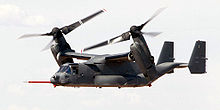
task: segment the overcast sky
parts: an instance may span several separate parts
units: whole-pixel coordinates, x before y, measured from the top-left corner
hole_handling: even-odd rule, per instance
[[[0,110],[81,110],[106,110],[125,109],[134,110],[132,109],[144,110],[148,109],[153,110],[220,110],[220,72],[219,74],[220,48],[218,47],[220,40],[220,0],[61,0],[0,0],[0,28],[1,36],[0,45],[1,55],[0,59],[1,63],[0,98]],[[175,61],[180,62],[188,62],[194,45],[197,40],[203,40],[207,41],[207,56],[209,60],[207,62],[207,74],[199,75],[191,75],[188,69],[176,69],[175,73],[163,76],[153,83],[152,87],[130,88],[104,88],[100,89],[96,88],[77,88],[59,87],[53,88],[52,84],[26,84],[21,82],[27,80],[49,80],[52,75],[58,70],[58,66],[49,50],[42,52],[39,51],[50,41],[51,37],[45,37],[29,39],[17,40],[20,35],[31,33],[41,33],[50,32],[53,27],[61,27],[70,24],[99,10],[105,8],[107,12],[86,23],[67,35],[66,38],[72,48],[79,52],[82,48],[119,35],[128,30],[132,25],[139,25],[146,21],[155,11],[162,7],[168,7],[142,30],[146,32],[154,31],[164,32],[156,38],[145,38],[153,55],[157,59],[164,41],[175,41]],[[89,51],[88,53],[106,54],[126,52],[129,51],[129,46],[132,42],[128,41],[122,43],[101,48]]]

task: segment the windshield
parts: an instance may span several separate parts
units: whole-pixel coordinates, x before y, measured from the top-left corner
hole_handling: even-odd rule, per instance
[[[71,74],[71,70],[69,66],[61,66],[59,70],[57,71],[60,72],[64,72],[70,74]]]
[[[61,66],[59,70],[57,71],[60,72],[64,72],[68,74],[72,74],[75,75],[77,71],[78,70],[74,67],[68,66]]]

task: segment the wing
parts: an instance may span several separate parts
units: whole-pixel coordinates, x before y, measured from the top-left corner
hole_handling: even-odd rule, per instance
[[[60,54],[59,57],[60,58],[74,58],[82,60],[89,60],[85,63],[88,64],[97,64],[104,63],[109,61],[114,62],[120,62],[129,61],[128,58],[128,56],[129,52],[117,54],[108,55],[110,54],[102,55],[89,54],[83,53],[78,53],[72,50],[68,50],[70,51],[66,51]]]
[[[115,54],[107,56],[105,58],[106,61],[114,61],[118,62],[125,61],[129,61],[128,58],[128,56],[130,52],[126,52],[126,53]]]
[[[97,56],[99,55],[90,54],[80,53],[78,53],[73,50],[67,50],[69,51],[65,51],[60,54],[59,57],[70,58],[74,58],[82,60],[88,60]]]

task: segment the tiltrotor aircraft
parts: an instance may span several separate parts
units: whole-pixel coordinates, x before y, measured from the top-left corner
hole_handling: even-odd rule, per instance
[[[161,8],[148,20],[144,23],[139,26],[134,26],[130,27],[130,30],[118,36],[106,41],[97,44],[83,49],[85,51],[90,50],[99,47],[111,44],[122,42],[133,38],[133,42],[130,46],[130,51],[126,53],[114,54],[109,54],[101,55],[81,53],[75,52],[65,40],[64,36],[84,23],[88,21],[98,15],[104,12],[104,10],[101,10],[91,15],[68,26],[65,26],[61,28],[54,27],[51,32],[44,34],[27,34],[20,37],[20,38],[24,38],[36,36],[51,36],[54,38],[52,40],[43,50],[50,48],[55,59],[60,68],[50,79],[50,81],[27,81],[27,83],[52,83],[54,87],[58,86],[77,87],[119,87],[117,88],[126,87],[139,87],[148,86],[150,87],[153,82],[162,76],[169,73],[173,73],[175,68],[184,68],[188,67],[192,74],[199,74],[206,73],[206,41],[196,41],[189,63],[180,63],[174,62],[174,43],[170,41],[165,41],[160,54],[157,64],[155,64],[154,59],[144,38],[142,34],[146,34],[150,36],[157,36],[161,32],[140,32],[146,24],[147,24],[165,8]],[[87,61],[83,63],[74,63],[73,58]]]

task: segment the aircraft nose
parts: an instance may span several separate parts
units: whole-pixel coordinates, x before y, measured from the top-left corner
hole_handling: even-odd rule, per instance
[[[64,73],[57,73],[50,78],[51,83],[55,84],[59,84],[63,85],[69,83],[69,78],[70,76],[68,74]]]
[[[64,73],[60,75],[60,82],[61,84],[65,84],[69,83],[69,75],[68,75]]]
[[[50,78],[51,83],[55,84],[56,82],[54,78]]]
[[[55,84],[58,83],[58,76],[54,75],[50,78],[51,83]]]

